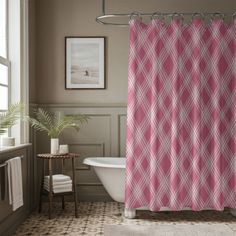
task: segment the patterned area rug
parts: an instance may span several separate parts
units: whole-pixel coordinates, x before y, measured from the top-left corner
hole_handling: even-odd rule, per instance
[[[227,236],[234,236],[236,235],[228,226],[216,224],[212,225],[200,224],[191,225],[187,224],[180,224],[174,225],[168,224],[170,225],[150,226],[127,225],[105,225],[104,230],[104,236],[151,236],[149,235],[156,236]]]
[[[104,235],[104,225],[128,225],[135,228],[138,226],[157,227],[167,225],[173,225],[173,226],[181,224],[193,225],[204,224],[204,225],[214,229],[215,225],[222,226],[227,226],[236,233],[236,218],[231,215],[227,208],[224,212],[211,211],[193,212],[189,211],[175,212],[162,212],[154,213],[147,211],[137,211],[137,219],[127,219],[123,217],[123,213],[124,205],[116,202],[79,202],[79,218],[74,217],[74,203],[66,203],[66,208],[62,211],[60,203],[53,203],[53,212],[51,221],[48,218],[48,204],[43,204],[43,208],[40,214],[36,211],[32,213],[26,221],[19,227],[15,233],[15,235],[33,235],[37,236],[46,235],[58,236],[62,235],[77,236],[98,236]],[[150,233],[149,236],[153,236]],[[226,233],[224,236],[228,236]],[[176,236],[172,234],[171,236]]]

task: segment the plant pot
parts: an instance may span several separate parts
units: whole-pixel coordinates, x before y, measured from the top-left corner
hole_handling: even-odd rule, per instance
[[[51,141],[51,154],[58,154],[59,148],[59,139],[57,138],[52,138]]]
[[[1,144],[2,142],[2,146],[15,146],[15,138],[13,137],[2,137]]]

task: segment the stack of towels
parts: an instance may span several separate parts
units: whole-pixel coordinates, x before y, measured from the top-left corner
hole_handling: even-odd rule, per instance
[[[57,174],[52,176],[52,185],[53,193],[57,193],[68,192],[72,191],[72,181],[70,177],[70,176],[65,175],[61,174]],[[49,191],[50,187],[49,180],[50,179],[49,176],[45,176],[44,179],[44,189],[48,191]]]

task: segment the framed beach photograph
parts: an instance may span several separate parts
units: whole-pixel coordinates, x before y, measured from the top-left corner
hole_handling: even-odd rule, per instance
[[[105,37],[65,37],[66,51],[66,74],[65,89],[105,89]]]

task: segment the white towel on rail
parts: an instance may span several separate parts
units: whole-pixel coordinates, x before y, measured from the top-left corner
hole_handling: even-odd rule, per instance
[[[14,211],[20,207],[23,206],[23,192],[22,179],[22,175],[21,158],[20,157],[16,157],[6,161],[7,165],[8,184],[9,194],[9,204],[13,206],[12,207],[13,211]]]

